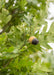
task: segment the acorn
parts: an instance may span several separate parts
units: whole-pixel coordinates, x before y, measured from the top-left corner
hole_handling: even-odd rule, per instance
[[[39,42],[36,38],[35,36],[31,36],[29,39],[29,43],[34,44],[32,45],[37,45]]]

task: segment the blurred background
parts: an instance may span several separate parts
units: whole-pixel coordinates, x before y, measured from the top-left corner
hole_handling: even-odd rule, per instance
[[[54,0],[0,0],[0,75],[54,75]],[[29,42],[29,38],[31,37],[34,36],[37,40],[38,38],[39,43],[36,45],[35,46],[32,42],[34,38],[32,38],[31,42]]]

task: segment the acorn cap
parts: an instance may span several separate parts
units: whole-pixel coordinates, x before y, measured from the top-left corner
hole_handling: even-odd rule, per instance
[[[29,38],[29,42],[32,43],[32,40],[36,38],[37,37],[32,36]]]

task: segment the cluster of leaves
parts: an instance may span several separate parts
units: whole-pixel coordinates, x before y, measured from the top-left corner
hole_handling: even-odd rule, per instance
[[[53,64],[54,60],[53,62],[54,55],[52,53],[50,54],[48,53],[46,54],[47,51],[43,50],[41,46],[47,47],[46,48],[47,50],[51,48],[48,44],[48,42],[54,41],[53,35],[54,35],[53,31],[54,32],[53,28],[54,26],[54,22],[52,25],[49,31],[49,32],[46,33],[47,25],[47,21],[46,23],[45,19],[47,16],[47,7],[46,7],[48,3],[48,0],[8,0],[8,2],[5,1],[7,0],[0,0],[0,30],[1,28],[0,35],[0,75],[54,75],[54,71],[53,73],[54,68]],[[28,40],[30,36],[36,36],[39,41],[39,44],[34,46],[35,45],[29,44]],[[42,32],[40,34],[40,29],[44,23],[45,26],[46,27],[44,27]],[[43,62],[41,62],[43,57],[43,60],[44,58]]]

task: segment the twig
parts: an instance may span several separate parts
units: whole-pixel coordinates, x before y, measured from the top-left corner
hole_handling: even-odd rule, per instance
[[[13,59],[12,57],[8,62],[9,63],[7,63],[3,66],[4,68],[8,66]]]
[[[12,19],[16,17],[14,16],[19,12],[16,12],[17,8],[15,9],[11,12],[12,17],[10,21],[5,25],[4,26],[2,29],[2,31],[0,33],[1,34],[6,31],[7,28],[12,26],[11,23]]]
[[[14,58],[12,58],[3,66],[4,68],[7,67]],[[24,43],[20,48],[19,50],[23,48],[25,45]],[[17,58],[19,56],[14,57]],[[12,52],[11,54],[13,54]],[[17,52],[17,54],[18,54],[18,53]],[[19,52],[19,54],[20,54],[20,53]]]
[[[31,23],[30,25],[30,36],[31,34]]]

